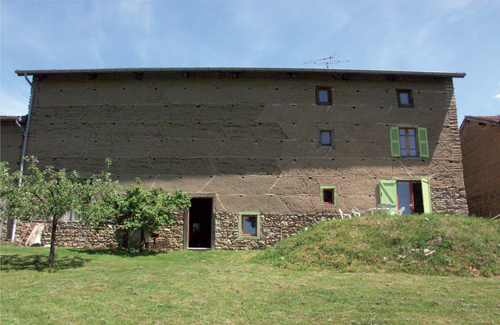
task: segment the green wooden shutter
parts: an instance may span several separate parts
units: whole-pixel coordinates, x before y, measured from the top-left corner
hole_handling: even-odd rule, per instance
[[[422,189],[422,193],[424,209],[424,213],[432,213],[431,193],[430,190],[430,178],[422,178],[421,181]]]
[[[380,204],[390,204],[392,208],[397,208],[398,206],[397,184],[396,180],[380,180],[379,182],[379,186]]]
[[[429,150],[427,133],[427,129],[425,128],[418,128],[418,140],[420,153],[420,157],[424,157],[428,158],[429,156]]]
[[[400,145],[399,136],[399,128],[397,127],[391,127],[390,130],[390,136],[391,152],[391,156],[394,157],[400,157],[401,155]]]

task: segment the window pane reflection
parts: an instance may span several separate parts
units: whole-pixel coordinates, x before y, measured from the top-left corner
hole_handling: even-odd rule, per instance
[[[321,131],[321,144],[326,145],[330,145],[331,143],[331,135],[330,131]]]
[[[256,236],[257,234],[257,217],[255,216],[243,216],[242,219],[242,235],[249,236]]]
[[[326,102],[330,101],[328,99],[328,91],[326,90],[320,90],[318,91],[319,101],[322,102]]]
[[[408,93],[402,92],[400,94],[400,103],[403,104],[409,104],[409,98]]]

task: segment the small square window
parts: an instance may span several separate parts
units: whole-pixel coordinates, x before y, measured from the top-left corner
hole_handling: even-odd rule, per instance
[[[316,101],[317,105],[331,105],[332,103],[332,92],[330,87],[316,87]]]
[[[239,239],[260,239],[260,213],[256,212],[244,212],[239,214]]]
[[[253,215],[249,216],[242,216],[242,236],[256,236],[257,234],[257,216]]]
[[[319,129],[319,147],[333,147],[334,145],[334,134],[333,129]]]
[[[61,217],[62,222],[63,221],[68,221],[66,222],[73,221],[78,221],[79,217],[79,215],[72,210],[68,211]]]
[[[408,89],[396,89],[398,102],[398,107],[413,107],[414,105],[413,106],[412,90]]]
[[[336,194],[336,187],[328,186],[322,186],[320,187],[321,193],[321,197],[323,206],[324,205],[336,205],[337,201]]]

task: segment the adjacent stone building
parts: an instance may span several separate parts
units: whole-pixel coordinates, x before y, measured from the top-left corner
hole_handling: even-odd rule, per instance
[[[113,160],[112,174],[125,187],[140,176],[145,187],[159,186],[168,191],[183,189],[193,196],[192,207],[177,217],[177,225],[163,230],[155,242],[163,249],[245,249],[262,248],[299,231],[302,227],[323,219],[337,218],[339,208],[349,213],[354,206],[364,211],[383,203],[390,204],[393,210],[405,207],[405,213],[442,213],[467,214],[453,80],[465,77],[464,73],[313,69],[196,68],[161,68],[157,69],[117,69],[16,71],[21,76],[32,76],[31,123],[27,144],[27,155],[37,156],[42,164],[78,170],[84,177],[101,170],[107,157]]]
[[[460,138],[462,150],[464,170],[464,178],[467,191],[467,197],[470,214],[490,218],[500,215],[500,115],[495,116],[465,116],[460,128]]]

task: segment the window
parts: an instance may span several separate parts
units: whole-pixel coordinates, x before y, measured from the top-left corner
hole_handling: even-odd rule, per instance
[[[260,239],[260,212],[240,212],[239,215],[239,239]]]
[[[337,190],[335,186],[321,186],[320,189],[321,198],[323,206],[324,205],[337,205]]]
[[[316,87],[316,101],[317,105],[331,105],[332,103],[332,92],[330,87]]]
[[[391,157],[402,157],[406,158],[417,157],[429,157],[429,152],[427,134],[427,129],[419,127],[391,127],[390,131],[391,151]]]
[[[391,180],[381,180],[379,184],[380,204],[391,204],[391,210],[394,211],[405,207],[403,214],[428,213],[432,213],[431,195],[430,188],[430,178],[414,178],[410,179],[406,178],[398,178],[396,177]]]
[[[408,89],[396,89],[398,102],[398,107],[414,107],[413,103],[412,90]]]
[[[416,129],[412,128],[400,128],[399,130],[400,146],[400,151],[401,157],[416,157],[417,155],[416,138]]]
[[[79,217],[79,215],[72,210],[70,210],[63,214],[63,215],[60,220],[63,221],[69,222],[73,221],[78,221]]]
[[[334,134],[333,129],[319,129],[319,147],[333,147],[334,145]]]

